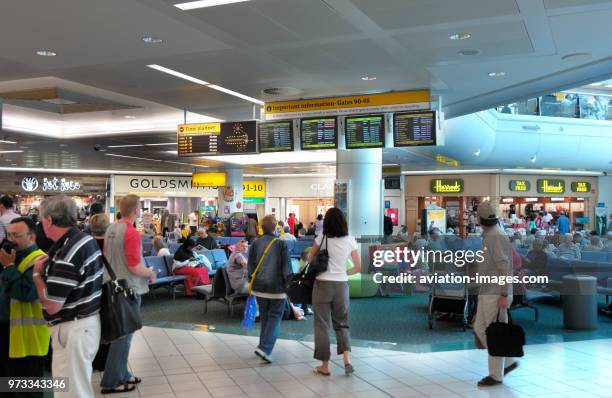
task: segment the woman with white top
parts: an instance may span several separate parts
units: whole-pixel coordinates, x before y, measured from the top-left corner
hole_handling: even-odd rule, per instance
[[[317,275],[313,290],[313,301],[315,344],[314,358],[322,361],[322,365],[314,369],[315,373],[329,377],[329,362],[331,355],[328,331],[331,323],[336,334],[337,346],[337,353],[343,355],[345,370],[346,375],[352,373],[354,369],[350,361],[350,353],[351,347],[348,321],[349,297],[348,276],[359,273],[361,269],[361,259],[359,255],[357,242],[354,237],[348,235],[348,226],[344,215],[339,208],[330,208],[325,214],[322,234],[317,236],[309,256],[309,262],[313,262],[316,258],[319,251],[327,249],[329,256],[328,269]],[[347,263],[350,257],[353,261],[354,267],[347,271]]]

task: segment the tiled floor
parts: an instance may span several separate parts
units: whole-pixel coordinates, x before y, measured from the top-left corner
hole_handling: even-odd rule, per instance
[[[526,346],[526,355],[521,361],[521,366],[505,379],[505,385],[486,389],[476,388],[476,381],[486,374],[486,355],[484,351],[472,350],[430,353],[413,353],[363,348],[353,348],[353,363],[357,372],[351,376],[344,376],[340,356],[332,369],[332,377],[317,376],[311,370],[318,363],[312,359],[313,344],[289,340],[278,340],[274,353],[275,363],[265,366],[252,354],[258,338],[226,334],[146,327],[134,338],[130,358],[130,366],[134,374],[144,379],[136,391],[112,396],[157,398],[166,397],[188,398],[195,397],[243,397],[258,398],[355,397],[360,398],[393,397],[403,398],[422,397],[448,398],[455,397],[534,397],[549,398],[612,397],[612,339]],[[97,372],[93,382],[97,392],[100,376]]]

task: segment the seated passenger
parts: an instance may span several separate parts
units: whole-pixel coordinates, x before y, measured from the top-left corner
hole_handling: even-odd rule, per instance
[[[541,239],[537,239],[533,241],[532,249],[523,258],[523,262],[526,268],[530,269],[534,274],[539,275],[544,274],[546,269],[549,256],[544,249],[545,242]]]
[[[602,251],[603,249],[603,245],[599,237],[597,236],[591,236],[590,239],[590,245],[587,246],[582,249],[584,251]]]
[[[209,250],[219,249],[219,246],[216,239],[217,235],[218,229],[216,225],[213,225],[209,227],[207,232],[207,236],[202,239],[198,238],[197,244]]]
[[[441,231],[436,227],[435,227],[431,230],[430,234],[429,247],[430,250],[447,250],[446,244],[444,238],[441,233]]]
[[[564,258],[568,260],[581,260],[580,246],[573,242],[573,238],[571,233],[565,233],[561,238],[561,242],[556,249],[555,254],[560,258]]]
[[[187,239],[181,246],[174,255],[173,272],[177,275],[182,275],[186,277],[185,282],[185,295],[188,297],[195,297],[196,293],[192,292],[191,289],[196,286],[210,283],[209,274],[209,268],[213,268],[210,263],[204,256],[197,255],[193,251],[195,244],[192,239]]]
[[[297,240],[296,239],[294,235],[290,233],[290,227],[288,226],[284,226],[283,228],[283,232],[284,232],[280,237],[281,240],[293,241]]]
[[[315,227],[314,222],[310,222],[309,225],[309,226],[306,232],[306,236],[314,236],[315,234]]]
[[[246,255],[248,248],[247,241],[241,240],[235,244],[235,249],[230,256],[226,264],[226,268],[231,287],[238,293],[247,294],[248,292],[248,273],[247,268],[248,260]]]
[[[153,248],[156,254],[156,256],[170,256],[171,254],[169,250],[164,242],[162,237],[160,236],[154,236],[152,244],[153,244]]]

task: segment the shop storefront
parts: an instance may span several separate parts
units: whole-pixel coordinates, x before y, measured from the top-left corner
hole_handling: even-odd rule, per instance
[[[0,183],[2,187],[2,193],[14,196],[16,209],[21,214],[37,214],[39,205],[46,197],[60,194],[72,197],[77,204],[79,211],[79,219],[85,219],[90,204],[97,201],[105,202],[108,177],[96,175],[63,174],[15,173],[1,173],[0,178]]]
[[[465,174],[465,175],[405,176],[406,220],[409,232],[421,231],[421,216],[423,209],[433,205],[446,210],[446,227],[451,228],[463,235],[469,233],[475,221],[475,207],[483,200],[490,200],[499,204],[500,216],[509,222],[516,218],[527,217],[534,212],[546,210],[556,217],[562,211],[566,211],[571,220],[573,229],[591,228],[597,194],[597,177],[587,177],[536,175],[475,174]]]
[[[513,214],[525,217],[531,213],[545,210],[557,217],[561,211],[565,211],[571,221],[572,229],[592,228],[592,223],[597,197],[597,177],[589,177],[548,176],[536,175],[524,176],[516,175],[500,175],[500,209],[506,217],[511,218]]]
[[[218,204],[218,189],[209,187],[192,187],[192,176],[159,176],[113,175],[112,182],[111,201],[112,205],[109,210],[110,214],[114,217],[119,208],[119,203],[122,197],[129,194],[138,195],[141,199],[141,207],[144,217],[152,217],[156,222],[160,219],[162,211],[167,209],[179,223],[185,223],[189,214],[195,210],[199,211],[202,217],[208,214],[216,216]]]
[[[473,217],[473,209],[484,199],[490,199],[495,196],[498,189],[498,176],[493,174],[468,174],[464,175],[405,176],[404,180],[406,219],[406,224],[410,234],[421,230],[421,218],[424,208],[435,206],[446,209],[446,228],[451,228],[462,235],[467,233],[468,225]]]

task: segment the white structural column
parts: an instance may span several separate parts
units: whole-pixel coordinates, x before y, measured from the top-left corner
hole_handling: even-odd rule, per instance
[[[219,216],[222,218],[227,218],[232,214],[238,212],[243,212],[244,208],[243,195],[243,170],[240,168],[236,168],[232,169],[226,169],[226,187],[219,187]]]
[[[597,203],[592,204],[594,205],[596,214],[594,215],[597,216],[597,208],[598,203],[603,203],[606,209],[607,217],[606,222],[608,225],[611,220],[609,218],[612,213],[612,176],[599,176],[598,179],[598,198]],[[595,225],[593,222],[593,228]]]
[[[349,181],[348,204],[349,213],[348,217],[349,233],[358,238],[362,236],[382,235],[382,217],[384,209],[382,185],[382,149],[361,149],[357,150],[339,150],[337,154],[336,171],[336,178],[341,181]]]

